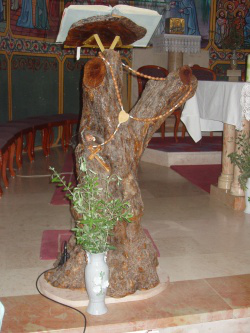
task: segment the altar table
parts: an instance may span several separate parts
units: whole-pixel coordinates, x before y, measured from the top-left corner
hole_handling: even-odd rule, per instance
[[[228,155],[233,152],[238,148],[235,141],[238,136],[243,133],[248,137],[249,135],[249,123],[242,114],[242,108],[240,102],[242,88],[247,83],[243,82],[230,82],[208,81],[198,81],[197,91],[193,97],[187,101],[184,107],[181,118],[193,140],[197,143],[202,137],[202,131],[223,131],[222,173],[218,180],[218,188],[224,190],[232,195],[238,197],[245,195],[239,184],[238,177],[240,172],[238,168],[232,165]]]
[[[241,129],[242,121],[242,111],[240,103],[241,91],[245,83],[243,82],[238,83],[234,82],[204,81],[198,81],[198,85],[196,93],[192,98],[187,101],[184,107],[181,118],[186,127],[188,132],[195,142],[198,142],[202,137],[201,131],[223,131],[223,124],[235,125],[236,129]]]

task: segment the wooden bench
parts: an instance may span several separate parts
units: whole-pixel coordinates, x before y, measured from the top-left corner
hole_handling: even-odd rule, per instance
[[[72,125],[79,123],[79,116],[75,114],[57,114],[55,115],[31,117],[19,120],[12,121],[0,124],[0,172],[5,188],[8,188],[9,184],[7,174],[7,169],[9,167],[10,175],[15,178],[15,173],[13,165],[15,153],[16,155],[16,163],[19,170],[22,166],[22,159],[24,135],[26,138],[26,146],[27,152],[30,162],[33,162],[35,157],[35,140],[37,131],[41,131],[42,135],[42,147],[44,156],[49,156],[51,146],[53,142],[52,138],[53,136],[53,127],[61,127],[63,128],[61,141],[64,152],[67,150],[70,144],[70,140],[72,133]],[[4,194],[0,184],[0,197]]]

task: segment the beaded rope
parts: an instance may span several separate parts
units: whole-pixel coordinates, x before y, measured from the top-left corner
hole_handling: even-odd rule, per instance
[[[138,121],[147,122],[153,122],[158,120],[164,117],[172,112],[178,108],[184,103],[186,99],[189,95],[192,89],[192,87],[193,86],[189,85],[189,88],[187,92],[181,100],[171,108],[167,110],[164,114],[151,118],[142,118],[134,117],[131,115],[129,115],[130,118]]]
[[[114,132],[107,140],[102,143],[98,145],[93,145],[92,147],[96,148],[102,146],[103,146],[112,140],[117,132],[121,124],[119,122]]]
[[[130,118],[139,121],[148,122],[152,122],[158,120],[162,118],[168,114],[172,112],[178,108],[183,104],[190,93],[192,88],[190,84],[187,92],[184,96],[180,101],[179,103],[178,103],[173,107],[168,110],[163,114],[152,118],[142,118],[134,117],[130,115]],[[154,77],[141,73],[122,63],[123,66],[130,71],[136,75],[147,79],[158,81],[166,81],[167,79],[167,77],[163,78],[158,77]],[[184,90],[183,88],[182,86],[182,90]]]
[[[111,65],[105,58],[102,53],[99,52],[99,56],[109,67],[111,74],[114,84],[114,85],[116,92],[119,104],[120,104],[121,110],[125,110],[123,108],[123,106],[121,98],[119,91],[117,82],[114,74],[113,69]]]
[[[129,118],[134,120],[148,123],[156,121],[164,117],[179,107],[184,103],[186,99],[189,95],[191,91],[192,87],[191,85],[188,86],[188,90],[187,92],[181,100],[171,108],[167,110],[164,114],[151,118],[142,118],[134,117],[131,115],[129,115]],[[100,51],[99,53],[99,57],[108,65],[113,80],[116,93],[119,105],[120,105],[121,111],[125,112],[123,106],[120,93],[119,92],[118,85],[111,65],[103,55]],[[160,81],[164,81],[167,79],[165,78],[154,77],[147,75],[143,74],[134,70],[128,66],[124,64],[122,65],[137,75],[145,78],[148,79]],[[118,124],[114,132],[107,140],[102,143],[98,145],[94,145],[91,147],[96,148],[103,146],[112,140],[119,129],[121,123],[118,123]],[[184,90],[184,87],[181,89]]]
[[[186,99],[189,95],[191,91],[192,87],[190,84],[188,87],[189,88],[187,92],[181,100],[175,105],[171,108],[167,110],[164,114],[151,118],[142,118],[134,117],[131,115],[129,115],[129,119],[130,118],[137,121],[148,122],[153,122],[158,120],[162,118],[168,114],[172,112],[185,102]],[[124,110],[123,107],[117,83],[113,71],[111,64],[106,60],[102,53],[99,53],[99,57],[109,66],[112,78],[113,79],[116,92],[119,104],[120,104],[122,110]],[[128,66],[123,64],[125,68],[129,69],[131,71],[135,74],[139,76],[141,76],[147,79],[155,80],[160,81],[164,81],[167,79],[165,78],[154,77],[147,75],[145,75],[139,72],[134,70]],[[186,89],[182,86],[182,90]]]
[[[130,71],[136,75],[150,80],[163,81],[164,81],[168,78],[164,77],[165,78],[159,77],[154,77],[144,74],[133,69],[127,65],[126,66],[123,62],[122,64],[123,66]]]

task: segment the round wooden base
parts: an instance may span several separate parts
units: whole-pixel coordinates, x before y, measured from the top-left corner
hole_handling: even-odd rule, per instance
[[[88,305],[88,296],[85,290],[72,290],[59,288],[55,288],[46,281],[42,275],[39,281],[38,286],[41,293],[51,299],[66,305],[73,307],[83,307]],[[167,274],[158,269],[158,274],[160,282],[157,286],[149,290],[137,291],[134,294],[119,298],[106,297],[105,302],[106,304],[136,301],[144,300],[155,296],[159,294],[167,288],[169,284],[169,278]]]

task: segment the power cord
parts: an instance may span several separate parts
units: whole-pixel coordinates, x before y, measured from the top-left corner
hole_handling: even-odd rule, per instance
[[[67,250],[67,242],[65,241],[64,243],[63,252],[61,256],[61,258],[58,266],[60,266],[64,264],[70,257],[70,256]]]
[[[25,178],[38,178],[47,177],[51,177],[51,174],[37,175],[22,175],[16,174],[16,177]],[[60,173],[60,175],[71,175],[74,173],[72,172],[64,172]]]
[[[36,284],[36,288],[40,295],[53,302],[64,306],[74,310],[82,315],[84,319],[84,324],[83,333],[85,333],[87,325],[87,320],[85,314],[79,310],[75,308],[70,306],[54,300],[48,297],[41,292],[38,286],[38,282],[41,276],[47,272],[53,270],[51,269],[56,269],[64,264],[69,258],[69,254],[67,250],[67,242],[64,242],[64,249],[59,263],[57,266],[44,271],[37,277]]]

